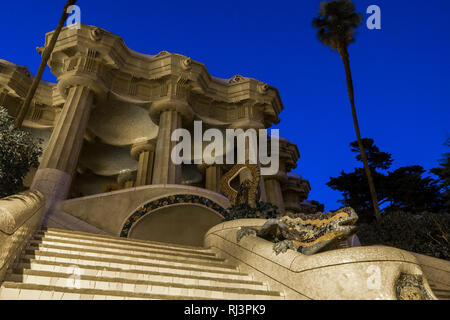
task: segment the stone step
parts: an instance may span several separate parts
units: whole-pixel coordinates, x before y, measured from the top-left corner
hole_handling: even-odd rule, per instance
[[[76,284],[78,289],[92,289],[121,292],[125,296],[129,293],[138,293],[152,295],[158,295],[190,297],[205,299],[257,299],[282,298],[280,293],[264,290],[259,290],[244,288],[220,287],[216,287],[212,285],[198,285],[175,283],[171,283],[156,281],[120,279],[83,275],[78,276],[76,280],[68,278],[66,273],[62,273],[28,270],[14,270],[14,273],[8,275],[6,280],[10,282],[15,282],[25,284],[36,284],[64,289]]]
[[[149,300],[161,300],[165,299],[178,300],[187,300],[185,299],[195,300],[195,297],[187,297],[160,295],[154,295],[134,293],[126,293],[125,297],[123,292],[92,289],[74,289],[46,286],[35,284],[27,284],[5,281],[0,288],[0,300],[140,300],[144,299]]]
[[[108,243],[130,244],[138,246],[156,247],[164,248],[182,250],[192,251],[201,253],[202,252],[211,253],[211,250],[207,248],[181,245],[154,241],[150,241],[135,239],[123,238],[112,236],[100,235],[82,232],[62,229],[50,228],[44,228],[36,234],[41,235],[58,235],[63,236],[67,238],[72,238],[92,240],[101,241]]]
[[[68,233],[68,234],[49,232],[39,232],[35,234],[34,239],[38,240],[45,239],[58,241],[64,241],[73,243],[88,244],[101,247],[108,247],[120,249],[131,249],[136,251],[159,250],[163,250],[167,252],[180,253],[193,254],[205,256],[210,256],[214,257],[216,254],[208,249],[189,249],[185,247],[175,247],[168,244],[162,245],[156,242],[137,242],[133,239],[110,238],[108,237],[99,239],[86,237],[81,235]]]
[[[446,285],[447,284],[437,282],[433,282],[429,280],[428,281],[431,288],[435,288],[445,290],[449,290],[450,292],[450,286]]]
[[[434,292],[434,293],[439,300],[450,300],[450,292]]]
[[[268,284],[252,280],[253,276],[240,272],[237,267],[227,264],[225,259],[217,257],[215,252],[206,248],[122,238],[51,228],[45,228],[34,235],[27,245],[21,257],[7,273],[6,278],[0,288],[0,299],[70,299],[74,300],[109,299],[183,299],[187,300],[198,299],[222,299],[243,300],[284,299],[284,294],[269,290]]]
[[[74,265],[69,263],[57,263],[38,261],[37,260],[29,261],[23,260],[14,267],[17,269],[23,269],[25,274],[29,270],[38,271],[64,273],[67,277],[72,275],[76,272],[77,274],[101,277],[108,279],[118,279],[139,280],[158,281],[170,283],[179,283],[189,285],[210,285],[220,287],[225,287],[246,288],[260,290],[267,290],[267,284],[247,279],[250,277],[244,275],[234,278],[223,278],[224,275],[211,273],[210,276],[179,274],[176,269],[169,272],[144,271],[140,270],[128,270],[85,265],[83,266],[77,266],[78,270],[74,271]]]
[[[86,260],[81,260],[69,259],[69,262],[59,258],[55,260],[46,260],[44,255],[43,259],[26,258],[20,260],[19,265],[31,268],[30,265],[36,265],[36,268],[51,271],[58,271],[58,266],[68,266],[77,267],[83,269],[93,269],[93,271],[88,271],[89,274],[95,274],[94,270],[107,270],[117,272],[145,273],[164,274],[171,274],[184,277],[205,278],[211,278],[220,279],[224,281],[228,280],[233,281],[253,281],[253,277],[247,274],[238,272],[226,272],[211,270],[204,268],[175,268],[171,266],[166,266],[146,264],[120,264],[112,263],[115,264],[111,267],[109,261],[97,261],[96,259]]]
[[[89,264],[104,267],[118,268],[132,270],[140,270],[145,271],[150,270],[154,271],[165,272],[168,270],[176,270],[180,274],[188,274],[202,272],[206,274],[222,274],[227,277],[234,275],[242,275],[235,267],[225,265],[218,267],[214,267],[209,265],[182,263],[176,263],[158,260],[154,260],[153,262],[144,262],[115,258],[109,258],[94,256],[89,256],[78,254],[59,253],[43,251],[26,250],[24,254],[23,258],[28,259],[34,259],[40,261],[47,261],[67,263],[74,265],[85,265]]]
[[[439,282],[435,282],[430,280],[428,280],[430,287],[438,299],[443,300],[450,300],[450,286],[447,285]]]
[[[89,257],[93,257],[97,259],[116,259],[124,261],[126,263],[157,263],[163,265],[172,265],[176,267],[189,266],[199,266],[206,267],[213,270],[221,270],[226,269],[237,270],[235,266],[228,265],[223,262],[216,261],[212,262],[211,261],[177,257],[173,257],[161,255],[137,255],[112,253],[104,252],[103,250],[68,248],[49,245],[41,245],[37,246],[33,245],[28,245],[25,252],[30,255],[32,251],[40,254],[45,253],[64,255],[73,255],[81,257],[79,258]]]
[[[442,288],[430,286],[433,292],[436,296],[438,298],[444,300],[449,300],[450,298],[450,290]]]
[[[199,255],[194,253],[178,253],[161,249],[151,250],[153,249],[143,250],[135,250],[131,248],[127,249],[110,247],[111,246],[97,246],[94,244],[86,244],[63,240],[59,240],[43,238],[42,240],[33,239],[29,241],[29,247],[42,249],[47,248],[74,250],[81,250],[84,252],[98,252],[112,254],[134,258],[142,258],[146,257],[157,258],[168,258],[173,260],[194,261],[219,262],[219,263],[225,260],[214,256]]]

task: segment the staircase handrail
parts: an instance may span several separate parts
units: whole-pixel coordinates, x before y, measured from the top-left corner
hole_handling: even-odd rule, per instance
[[[37,190],[31,191],[30,190],[19,193],[0,199],[0,284],[3,280],[7,270],[14,262],[37,229],[41,225],[44,212],[45,212],[45,198],[43,194]]]

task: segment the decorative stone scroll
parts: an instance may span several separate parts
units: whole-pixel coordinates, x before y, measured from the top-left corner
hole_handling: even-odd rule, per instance
[[[92,29],[90,33],[90,36],[92,40],[96,41],[100,41],[103,35],[103,30],[97,27],[93,29]]]

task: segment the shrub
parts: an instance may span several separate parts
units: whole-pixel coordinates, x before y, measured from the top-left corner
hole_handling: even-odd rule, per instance
[[[357,234],[362,245],[375,245],[380,244],[394,247],[442,259],[450,260],[450,216],[447,214],[438,214],[426,212],[416,215],[407,212],[397,211],[383,215],[379,226],[375,222],[368,224],[360,224]]]
[[[28,132],[15,127],[12,117],[8,115],[7,110],[0,106],[0,198],[16,193],[23,190],[23,179],[31,167],[36,167],[39,165],[38,158],[41,154],[43,149],[39,146],[40,140],[36,139]]]
[[[223,221],[228,221],[237,219],[254,218],[260,218],[267,219],[276,218],[278,214],[278,207],[268,202],[263,202],[261,201],[256,203],[256,207],[254,208],[247,203],[236,205],[231,206],[228,210],[228,212]]]

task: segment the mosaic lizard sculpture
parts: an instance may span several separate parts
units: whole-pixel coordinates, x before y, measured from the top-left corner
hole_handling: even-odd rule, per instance
[[[238,242],[245,236],[253,234],[270,241],[275,242],[273,249],[277,255],[290,249],[298,251],[306,255],[311,255],[318,252],[336,248],[339,242],[346,239],[355,233],[357,229],[353,224],[357,221],[358,217],[355,211],[349,207],[345,207],[333,212],[329,212],[325,214],[319,213],[307,215],[305,214],[300,214],[296,217],[285,216],[275,219],[270,219],[262,226],[258,228],[245,227],[239,230],[237,234],[237,240]]]

